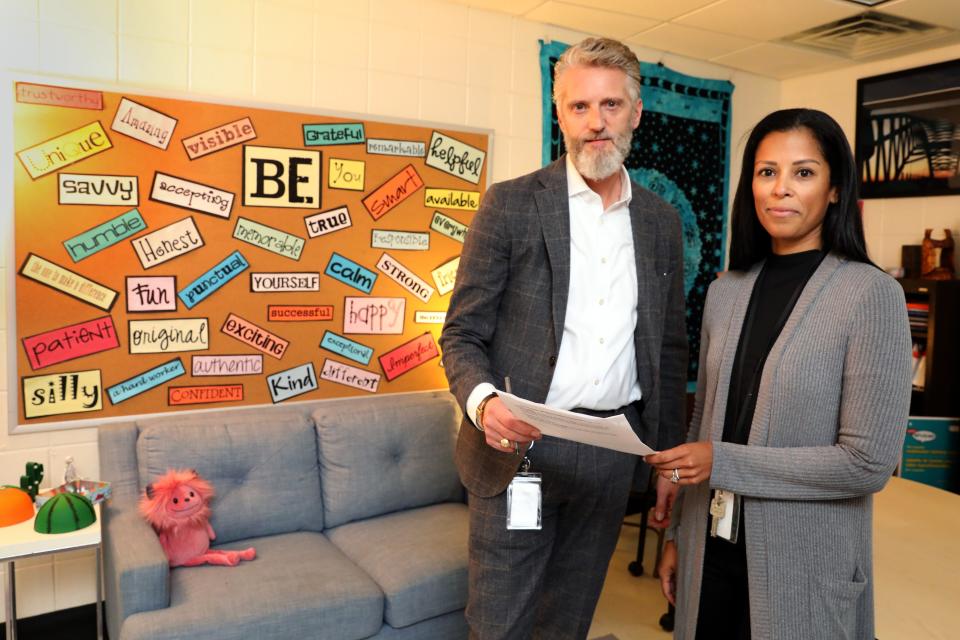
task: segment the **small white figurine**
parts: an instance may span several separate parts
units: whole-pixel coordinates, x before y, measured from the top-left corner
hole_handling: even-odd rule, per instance
[[[77,469],[74,463],[74,458],[71,456],[67,456],[65,460],[64,483],[71,492],[75,490],[74,483],[80,479]]]

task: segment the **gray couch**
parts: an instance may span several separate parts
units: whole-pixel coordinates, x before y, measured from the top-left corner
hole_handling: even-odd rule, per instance
[[[111,640],[288,638],[293,639],[451,639],[467,637],[463,611],[466,602],[468,514],[452,459],[460,412],[448,393],[436,392],[284,405],[173,416],[100,426],[99,434],[101,476],[112,483],[113,497],[102,511],[107,622]],[[195,469],[216,487],[212,521],[217,537],[212,546],[232,549],[256,546],[258,558],[235,567],[207,566],[170,569],[155,532],[137,513],[136,504],[145,484],[171,467]]]

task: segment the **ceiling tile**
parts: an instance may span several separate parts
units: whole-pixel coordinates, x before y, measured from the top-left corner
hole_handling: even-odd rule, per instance
[[[758,41],[685,26],[674,23],[665,23],[652,29],[628,38],[628,42],[697,59],[710,59],[757,44]]]
[[[549,1],[524,14],[525,18],[569,28],[583,32],[623,39],[631,35],[648,29],[658,24],[657,20],[637,17],[624,14],[598,10],[559,2]]]
[[[711,59],[715,63],[778,79],[784,79],[800,75],[824,71],[850,64],[846,59],[788,46],[769,43],[762,43],[752,47]]]
[[[960,8],[956,0],[902,0],[882,5],[875,8],[880,12],[937,25],[960,29]]]
[[[609,11],[637,16],[664,20],[668,20],[714,3],[717,0],[671,0],[667,2],[660,0],[563,0],[569,4],[584,6],[601,10]]]
[[[724,0],[679,18],[675,21],[686,26],[697,27],[738,36],[763,40],[774,40],[778,38],[863,12],[867,8],[856,4],[831,0],[803,0],[802,4],[794,0]]]
[[[543,0],[446,0],[446,1],[471,7],[484,10],[500,12],[515,15],[520,15],[528,11],[541,4]]]

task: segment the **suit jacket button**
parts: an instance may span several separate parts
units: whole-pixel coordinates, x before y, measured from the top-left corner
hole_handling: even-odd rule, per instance
[[[549,366],[551,367],[555,366],[557,358],[555,357],[557,356],[551,356],[549,359]]]

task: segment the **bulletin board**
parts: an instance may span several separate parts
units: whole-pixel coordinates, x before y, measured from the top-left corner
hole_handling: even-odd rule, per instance
[[[14,181],[14,346],[17,417],[13,430],[82,426],[114,417],[446,388],[438,342],[466,231],[488,183],[490,132],[394,122],[17,81],[13,94]]]

